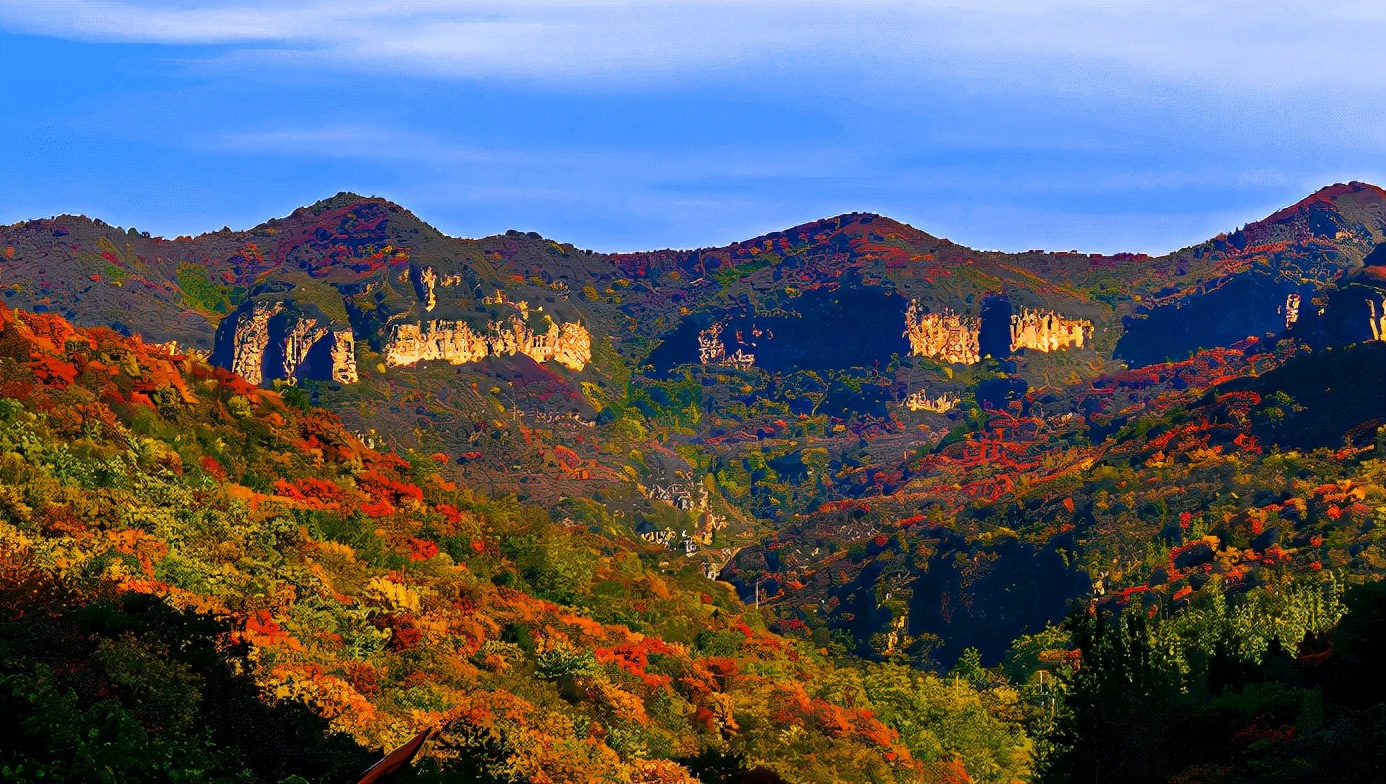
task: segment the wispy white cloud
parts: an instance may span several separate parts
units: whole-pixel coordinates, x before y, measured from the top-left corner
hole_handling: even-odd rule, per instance
[[[949,74],[999,88],[1038,81],[1072,89],[1109,89],[1116,69],[1134,70],[1148,79],[1193,82],[1225,88],[1324,85],[1380,86],[1386,83],[1386,68],[1363,67],[1367,53],[1386,54],[1386,17],[1379,2],[1340,1],[1230,2],[1058,0],[958,2],[943,0],[874,3],[704,2],[459,2],[416,0],[384,4],[325,2],[134,2],[130,0],[5,0],[0,3],[0,24],[10,30],[86,40],[280,47],[308,53],[339,66],[402,69],[450,76],[555,80],[612,80],[644,82],[715,75],[745,65],[799,68],[814,66],[873,70],[901,80]]]
[[[84,63],[47,78],[40,60],[27,73],[35,97],[9,115],[25,163],[0,182],[0,206],[16,218],[34,215],[34,193],[93,194],[134,214],[176,187],[203,194],[207,225],[221,226],[232,194],[250,221],[270,213],[249,207],[277,194],[276,208],[347,188],[387,194],[464,235],[515,226],[611,249],[727,241],[832,213],[860,209],[885,212],[962,241],[1017,249],[1037,246],[1159,250],[1229,228],[1336,179],[1380,177],[1386,151],[1386,9],[1381,0],[1121,0],[920,0],[916,2],[497,2],[290,0],[0,0],[0,30],[75,41],[153,44],[122,50],[137,65],[103,80],[112,52],[27,39],[21,45]],[[122,171],[87,191],[85,172]],[[181,198],[157,209],[187,210]],[[40,110],[52,94],[66,103]]]

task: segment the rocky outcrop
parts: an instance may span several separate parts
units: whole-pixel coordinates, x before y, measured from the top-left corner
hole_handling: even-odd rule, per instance
[[[1011,317],[1011,351],[1030,349],[1048,353],[1068,349],[1081,349],[1092,334],[1093,328],[1091,321],[1079,319],[1067,319],[1050,310],[1032,310],[1027,308]]]
[[[211,354],[208,350],[182,346],[176,340],[159,343],[152,343],[149,345],[162,350],[170,356],[183,356],[200,361],[206,362],[210,360]]]
[[[946,309],[938,313],[926,313],[916,300],[911,302],[906,312],[906,329],[904,334],[910,342],[912,354],[956,364],[974,364],[981,359],[979,344],[980,318],[956,314]]]
[[[283,304],[279,302],[270,303],[254,302],[251,307],[227,319],[231,324],[232,355],[229,366],[231,370],[253,384],[260,385],[264,380],[264,359],[270,340],[269,321],[283,310]],[[223,323],[218,329],[219,333],[227,325]]]
[[[539,333],[529,329],[521,319],[515,317],[499,322],[489,322],[484,332],[478,332],[462,321],[435,320],[420,324],[397,324],[392,327],[384,346],[385,364],[392,366],[410,365],[422,361],[446,361],[452,364],[462,364],[478,361],[489,357],[522,354],[540,363],[552,360],[573,371],[581,371],[591,359],[591,336],[581,324],[572,322],[559,325],[546,316],[547,330]]]
[[[437,299],[435,290],[438,280],[437,274],[432,267],[426,267],[421,270],[420,275],[420,281],[424,290],[424,303],[426,312],[430,312],[437,306]]]
[[[326,327],[304,318],[294,318],[289,320],[287,330],[282,338],[282,350],[274,353],[279,354],[279,366],[276,370],[276,377],[287,379],[296,377],[298,370],[307,361],[308,356],[314,345],[329,333]]]
[[[350,328],[333,325],[323,317],[305,313],[282,301],[254,301],[223,320],[217,331],[217,347],[212,356],[213,363],[230,369],[250,382],[259,385],[275,380],[297,381],[307,379],[332,380],[342,384],[359,381],[354,354],[354,336]]]
[[[926,313],[917,301],[912,301],[906,312],[905,336],[910,340],[912,354],[956,364],[974,364],[982,359],[981,342],[982,318],[957,314],[947,309],[936,313]],[[1009,351],[1005,345],[1006,332],[1000,332],[1000,346],[994,339],[988,353],[1003,352],[1007,355],[1023,348],[1047,352],[1082,348],[1091,340],[1093,324],[1086,319],[1069,319],[1049,310],[1022,309],[1019,314],[1009,315],[1009,305],[1003,302],[1004,307],[992,312],[1000,312],[1000,323],[987,322],[1004,331],[1008,319],[1009,325]]]
[[[955,394],[947,393],[932,397],[928,395],[926,390],[921,389],[908,395],[904,401],[905,407],[911,411],[927,411],[935,413],[946,413],[961,404],[961,398]]]
[[[345,384],[356,383],[359,379],[355,357],[354,336],[350,328],[344,328],[333,331],[330,347],[332,381]]]
[[[721,338],[722,326],[719,322],[698,334],[700,364],[707,365],[729,366],[744,369],[748,369],[754,366],[755,358],[753,354],[748,353],[741,349],[731,354],[727,354],[725,345]]]
[[[1301,303],[1301,296],[1297,293],[1290,293],[1287,296],[1284,308],[1285,318],[1285,328],[1288,330],[1293,328],[1299,317],[1299,311]]]
[[[439,304],[439,289],[457,286],[462,283],[462,275],[455,273],[444,273],[440,274],[431,266],[419,268],[412,272],[408,270],[401,273],[400,278],[401,282],[407,282],[413,274],[415,292],[425,312],[432,312]]]

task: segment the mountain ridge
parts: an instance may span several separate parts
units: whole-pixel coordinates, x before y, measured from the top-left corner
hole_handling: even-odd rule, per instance
[[[1325,188],[1264,219],[1164,256],[978,252],[873,213],[846,213],[720,247],[606,255],[517,230],[480,239],[448,238],[391,201],[342,193],[246,230],[164,241],[77,218],[0,227],[0,364],[7,396],[35,400],[81,451],[106,432],[79,419],[102,409],[41,402],[96,397],[129,421],[121,427],[171,440],[173,450],[146,448],[170,472],[224,477],[237,499],[340,514],[310,530],[335,531],[387,569],[429,562],[436,546],[480,576],[483,594],[536,611],[513,586],[610,610],[628,632],[708,611],[753,614],[770,634],[840,662],[884,661],[893,673],[943,672],[991,695],[983,713],[1048,734],[1053,677],[1076,678],[1071,646],[1085,647],[1071,605],[1194,632],[1220,612],[1253,613],[1286,652],[1319,642],[1337,613],[1338,587],[1386,576],[1386,551],[1373,521],[1385,506],[1386,316],[1386,197],[1378,187],[1351,182]],[[607,669],[637,676],[639,701],[607,691],[593,669],[537,640],[518,619],[489,632],[494,658],[476,650],[459,684],[485,669],[562,713],[616,695],[625,722],[663,709],[652,667],[681,651],[623,645]],[[592,572],[554,573],[551,561],[589,563],[579,550],[631,552],[650,576],[689,587],[687,606],[654,611],[625,554]],[[734,748],[766,721],[752,706],[706,697],[692,718]],[[403,654],[425,633],[407,598],[372,626]],[[532,521],[485,538],[458,538],[464,495],[498,516]],[[642,752],[613,734],[614,749],[588,744],[616,766],[635,766]],[[692,643],[710,653],[757,638],[706,629]],[[759,746],[753,752],[791,781],[814,777]],[[557,765],[530,743],[484,753]],[[363,671],[349,668],[325,682],[349,697]],[[272,607],[253,624],[261,635],[284,630]],[[0,435],[20,420],[13,400],[0,405]],[[905,761],[879,727],[858,716],[859,726]],[[374,519],[394,514],[400,530],[369,536]],[[796,707],[836,702],[788,690]],[[73,472],[65,457],[41,471]],[[116,333],[153,335],[151,347]],[[670,738],[684,719],[666,715]]]
[[[611,256],[629,256],[647,253],[672,253],[727,249],[746,244],[753,244],[788,233],[804,231],[834,223],[864,218],[885,222],[892,227],[915,232],[930,240],[947,243],[975,253],[995,253],[1005,255],[1024,255],[1034,253],[1077,254],[1096,257],[1130,255],[1144,255],[1152,258],[1170,255],[1197,247],[1201,242],[1156,254],[1121,251],[1108,254],[1068,250],[1030,249],[1022,251],[1008,251],[974,248],[951,239],[934,235],[913,225],[881,213],[866,211],[850,211],[808,221],[719,245],[702,245],[683,248],[665,247],[634,251],[589,251]],[[398,202],[382,196],[360,194],[352,191],[340,191],[333,195],[294,209],[285,215],[272,217],[245,229],[228,229],[207,231],[194,235],[162,236],[139,233],[147,238],[169,242],[184,239],[197,240],[227,234],[245,234],[290,220],[301,212],[316,213],[326,210],[366,204],[379,204],[402,212],[424,227],[447,239],[491,239],[515,233],[536,234],[516,229],[481,235],[473,238],[448,234],[424,220]],[[1386,205],[1386,189],[1371,183],[1353,180],[1324,186],[1294,203],[1225,233],[1226,235],[1283,222],[1303,213],[1315,205],[1335,205],[1335,198],[1366,193]],[[31,223],[47,221],[86,220],[98,227],[127,232],[126,228],[106,223],[99,218],[73,213],[63,213],[45,218],[24,219],[2,227],[10,230]]]

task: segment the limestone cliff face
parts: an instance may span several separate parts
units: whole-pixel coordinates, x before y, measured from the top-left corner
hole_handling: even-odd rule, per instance
[[[1386,297],[1381,297],[1380,308],[1376,300],[1369,298],[1367,302],[1369,310],[1369,327],[1373,340],[1380,341],[1386,338]]]
[[[250,382],[258,385],[274,380],[330,379],[339,383],[355,383],[358,379],[354,351],[354,337],[350,328],[333,326],[321,317],[303,313],[281,301],[256,301],[224,319],[218,327],[216,345],[211,361],[230,369]]]
[[[930,396],[926,390],[921,389],[908,395],[904,402],[905,407],[911,411],[927,411],[935,413],[946,413],[961,404],[961,398],[954,394],[946,392],[937,396]]]
[[[1052,311],[1046,310],[1031,310],[1027,308],[1012,316],[1011,329],[1011,350],[1028,349],[1050,352],[1073,348],[1080,349],[1091,336],[1094,327],[1090,321],[1078,319],[1067,319]]]
[[[552,360],[573,371],[581,371],[591,359],[591,338],[587,330],[579,323],[571,322],[559,325],[548,318],[546,332],[536,332],[528,328],[520,318],[512,317],[500,322],[490,322],[484,332],[477,332],[461,321],[434,320],[421,324],[397,324],[392,327],[384,347],[385,363],[391,366],[409,365],[422,361],[446,361],[452,364],[461,364],[478,361],[487,357],[522,354],[540,363]]]
[[[331,350],[331,374],[334,381],[345,384],[358,382],[359,378],[355,357],[354,338],[351,328],[336,329],[332,334]]]
[[[956,364],[974,364],[980,360],[979,338],[980,322],[978,318],[956,314],[947,310],[937,313],[925,313],[917,301],[911,301],[906,314],[906,327],[905,336],[909,339],[913,355],[937,359]]]
[[[232,323],[232,355],[229,366],[231,370],[253,384],[260,385],[264,380],[264,357],[270,341],[269,321],[283,310],[282,303],[265,303],[257,302],[249,309],[229,318]],[[218,329],[220,333],[225,326],[224,322]]]
[[[276,376],[280,378],[295,378],[300,367],[305,364],[314,345],[328,334],[327,328],[309,320],[300,318],[295,318],[288,321],[288,328],[282,339],[282,349],[278,353],[279,365]]]
[[[424,288],[425,294],[425,311],[430,312],[437,306],[437,298],[435,290],[438,280],[437,275],[432,267],[426,267],[420,273],[420,280]]]
[[[980,340],[982,320],[976,317],[957,314],[947,310],[936,313],[925,313],[917,301],[912,301],[906,313],[906,336],[910,342],[912,355],[936,359],[955,364],[973,364],[981,360]],[[1082,348],[1090,341],[1093,331],[1092,322],[1082,319],[1069,319],[1049,310],[1026,309],[1009,316],[1010,352],[1027,349],[1049,352]]]

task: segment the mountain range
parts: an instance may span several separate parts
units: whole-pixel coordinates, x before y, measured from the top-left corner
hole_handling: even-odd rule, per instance
[[[599,550],[640,552],[650,573],[716,597],[713,579],[732,585],[735,595],[708,601],[728,613],[754,608],[768,636],[875,666],[972,673],[986,695],[984,671],[1004,672],[1023,691],[1064,652],[1053,636],[1074,603],[1118,614],[1140,609],[1151,618],[1194,617],[1207,602],[1270,595],[1329,573],[1345,584],[1375,580],[1386,567],[1386,551],[1377,540],[1386,404],[1386,190],[1358,181],[1330,186],[1261,220],[1167,255],[976,251],[877,214],[849,213],[716,248],[604,254],[520,231],[478,239],[450,238],[390,201],[344,193],[246,230],[165,239],[74,215],[0,226],[0,287],[8,311],[88,329],[47,328],[79,343],[126,339],[167,365],[152,385],[145,359],[124,374],[123,402],[143,401],[175,425],[205,377],[236,393],[221,404],[237,422],[325,409],[340,423],[341,465],[398,455],[403,473],[366,481],[361,503],[404,505],[410,464],[428,463],[433,481],[540,511]],[[181,473],[213,475],[251,503],[321,504],[296,461],[252,458],[167,457]],[[758,746],[741,749],[793,781],[792,770]],[[570,605],[600,582],[543,596]],[[404,551],[439,537],[397,535]],[[973,753],[963,775],[988,780]],[[43,350],[59,357],[66,345],[49,337]],[[42,372],[63,376],[69,357]],[[1300,638],[1324,631],[1305,621]],[[118,356],[91,359],[120,369]]]

